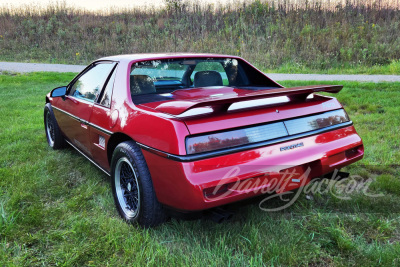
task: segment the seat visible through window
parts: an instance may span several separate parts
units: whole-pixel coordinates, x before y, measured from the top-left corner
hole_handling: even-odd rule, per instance
[[[194,87],[198,87],[217,86],[223,86],[223,81],[220,73],[216,71],[198,71],[200,72],[196,72],[194,78]]]
[[[131,95],[137,95],[155,93],[156,89],[153,81],[151,77],[147,75],[131,75],[130,78],[130,87]]]

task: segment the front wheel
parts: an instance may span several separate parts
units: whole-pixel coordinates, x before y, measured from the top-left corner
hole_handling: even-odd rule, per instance
[[[44,113],[44,123],[46,136],[48,144],[48,145],[54,149],[59,149],[64,147],[65,145],[65,141],[57,122],[55,117],[50,103],[45,104]]]
[[[130,223],[137,223],[144,227],[148,227],[155,226],[164,222],[167,218],[164,210],[162,206],[158,201],[153,187],[151,177],[147,165],[139,147],[132,141],[127,141],[118,145],[115,149],[113,153],[111,165],[112,176],[111,181],[112,191],[116,207],[121,217]]]

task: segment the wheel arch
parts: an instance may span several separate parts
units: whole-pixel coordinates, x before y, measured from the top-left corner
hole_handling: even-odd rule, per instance
[[[107,152],[111,170],[111,185],[115,204],[119,213],[122,218],[131,223],[138,222],[140,226],[147,227],[155,226],[164,222],[167,218],[167,216],[162,205],[158,200],[151,175],[146,162],[141,152],[141,148],[134,144],[134,139],[123,133],[113,133],[108,142]],[[137,188],[141,188],[138,194],[140,197],[140,206],[138,215],[134,217],[130,217],[122,207],[128,203],[125,201],[121,202],[117,188],[121,181],[119,177],[120,176],[115,174],[121,171],[117,168],[119,160],[126,160],[135,165],[135,167],[131,166],[131,169],[136,173],[135,178],[137,182]],[[122,142],[123,144],[120,149],[116,149]],[[116,158],[113,159],[113,153]],[[130,192],[130,189],[124,189],[127,190]]]
[[[113,133],[108,141],[107,146],[107,158],[108,162],[110,165],[111,167],[111,161],[113,153],[115,149],[118,145],[119,144],[126,141],[134,141],[131,137],[123,133],[119,132],[115,133]]]

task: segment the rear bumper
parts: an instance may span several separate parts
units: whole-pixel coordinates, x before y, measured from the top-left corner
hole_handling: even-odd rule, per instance
[[[267,193],[288,191],[305,185],[313,178],[318,177],[362,159],[364,152],[362,141],[356,132],[353,126],[343,128],[277,144],[190,162],[182,162],[166,158],[161,155],[144,150],[142,150],[150,170],[158,200],[165,205],[179,210],[188,211],[202,210],[222,205]],[[282,146],[294,148],[281,151]],[[304,144],[300,146],[292,146],[300,143]]]

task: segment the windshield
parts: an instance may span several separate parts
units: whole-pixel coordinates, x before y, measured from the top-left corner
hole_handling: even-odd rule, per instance
[[[142,103],[160,101],[170,99],[170,93],[176,90],[199,88],[205,89],[210,88],[215,88],[227,86],[236,88],[254,86],[259,87],[261,86],[266,87],[271,86],[271,80],[262,75],[249,65],[234,58],[187,58],[183,59],[175,59],[153,60],[138,62],[132,65],[130,76],[130,87],[133,103]],[[276,83],[272,85],[276,88]]]

